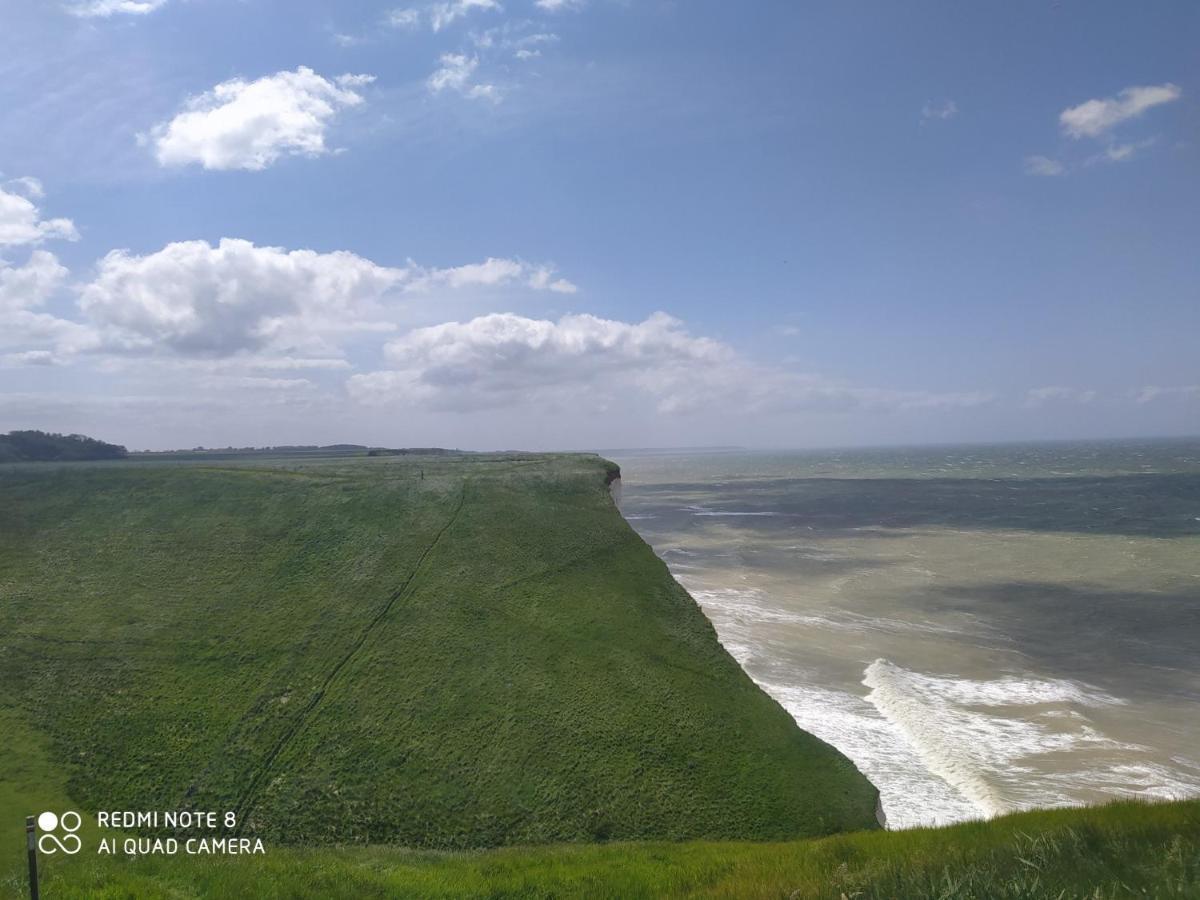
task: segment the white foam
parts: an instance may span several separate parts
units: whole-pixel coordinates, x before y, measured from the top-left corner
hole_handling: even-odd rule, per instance
[[[959,629],[926,621],[908,621],[865,615],[846,610],[838,610],[820,614],[797,613],[771,604],[771,599],[764,592],[754,588],[727,588],[689,589],[692,595],[711,616],[721,617],[728,616],[745,623],[791,624],[853,632],[880,631],[893,633],[958,634]]]
[[[693,514],[697,516],[716,517],[774,517],[781,514],[773,512],[739,511],[698,511]]]
[[[775,517],[781,514],[773,511],[731,511],[715,510],[709,507],[693,505],[683,507],[683,511],[691,512],[694,516],[715,517]]]
[[[942,778],[930,771],[895,724],[884,717],[869,703],[851,693],[808,685],[759,682],[761,686],[787,710],[801,728],[833,746],[849,757],[870,781],[878,788],[888,827],[894,829],[946,824],[980,817],[977,808]],[[738,654],[733,645],[727,645],[736,658]]]
[[[1200,780],[1145,759],[1151,748],[1111,739],[1095,729],[1079,709],[1058,707],[1038,712],[1029,708],[1057,703],[1086,708],[1124,705],[1126,701],[1081,683],[1052,679],[1022,679],[1010,677],[984,681],[916,673],[880,659],[865,669],[863,683],[871,689],[866,699],[901,732],[928,768],[968,798],[985,817],[1027,808],[1072,805],[1094,794],[1143,798],[1188,796],[1200,791]]]

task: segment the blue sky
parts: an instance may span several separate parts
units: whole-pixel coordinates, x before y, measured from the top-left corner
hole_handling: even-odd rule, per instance
[[[326,442],[548,448],[713,444],[803,446],[1200,433],[1200,114],[1200,6],[1182,3],[730,3],[597,0],[449,0],[407,3],[240,0],[8,0],[0,17],[0,426],[89,432],[136,448]]]

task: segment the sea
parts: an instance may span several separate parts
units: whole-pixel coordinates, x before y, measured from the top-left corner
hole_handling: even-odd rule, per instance
[[[888,828],[908,828],[990,817],[1024,809],[1098,803],[1117,798],[1167,799],[1200,796],[1200,439],[788,452],[606,452],[623,469],[618,503],[625,516],[702,607],[722,642],[753,679],[791,714],[799,726],[838,748],[879,788]]]

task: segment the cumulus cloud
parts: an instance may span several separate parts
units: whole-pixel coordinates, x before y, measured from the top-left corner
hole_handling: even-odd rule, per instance
[[[90,332],[86,327],[39,310],[65,283],[70,273],[49,251],[35,250],[24,265],[15,266],[0,260],[0,346],[28,348],[29,344],[51,344],[57,347],[82,347],[90,342]],[[23,364],[36,364],[44,348],[29,350],[32,356],[9,355],[9,365],[13,364],[13,359],[24,359]]]
[[[329,350],[321,336],[349,329],[378,327],[376,300],[406,276],[405,270],[383,267],[347,251],[327,253],[257,246],[246,240],[223,239],[215,247],[202,240],[173,243],[156,252],[141,257],[122,250],[112,251],[99,262],[95,278],[81,289],[80,308],[102,332],[107,346],[132,350],[161,350],[187,355],[220,357],[272,348],[282,352],[300,349]]]
[[[856,387],[749,363],[723,343],[690,333],[681,321],[660,312],[637,324],[584,315],[567,315],[556,321],[533,319],[507,313],[417,329],[387,344],[384,353],[392,369],[352,376],[346,383],[351,396],[366,403],[411,405],[435,409],[467,410],[528,404],[603,404],[603,397],[645,398],[661,413],[684,413],[705,409],[745,412],[775,412],[874,408],[886,410],[980,405],[992,398],[976,393],[937,394]]]
[[[1094,402],[1098,396],[1095,390],[1084,390],[1062,386],[1047,386],[1032,389],[1027,392],[1024,405],[1031,407],[1039,407],[1054,403],[1077,403],[1086,404]]]
[[[922,121],[937,120],[946,120],[955,116],[959,112],[956,101],[948,99],[940,103],[927,102],[922,109],[921,114]]]
[[[1179,99],[1182,95],[1181,89],[1173,83],[1154,86],[1137,86],[1126,88],[1113,97],[1089,100],[1077,106],[1068,108],[1061,113],[1059,119],[1063,131],[1072,138],[1097,138],[1107,133],[1118,124],[1140,116],[1149,109]]]
[[[354,395],[369,401],[397,400],[434,406],[466,408],[511,404],[525,394],[568,389],[590,384],[604,375],[635,374],[681,363],[716,362],[728,354],[717,342],[688,335],[679,321],[660,313],[636,325],[584,315],[565,316],[557,322],[532,319],[506,313],[418,329],[386,345],[384,353],[395,369],[351,377],[349,388]]]
[[[94,278],[80,288],[79,303],[100,348],[113,353],[164,355],[196,359],[254,359],[259,367],[283,369],[331,369],[348,367],[341,350],[347,340],[364,332],[394,332],[396,303],[384,303],[385,295],[432,295],[439,291],[485,290],[513,285],[532,290],[574,291],[574,284],[556,276],[552,266],[530,264],[518,259],[488,258],[484,262],[445,268],[427,268],[410,261],[403,267],[387,267],[344,250],[327,253],[256,245],[249,241],[224,238],[215,247],[202,240],[173,243],[154,253],[139,256],[119,249],[99,260]]]
[[[66,10],[72,15],[83,18],[107,18],[115,15],[126,14],[140,15],[152,12],[160,8],[166,4],[167,0],[86,0],[86,2],[80,2],[67,5]]]
[[[36,178],[24,177],[11,180],[0,186],[0,247],[38,244],[51,239],[77,240],[79,236],[73,221],[66,218],[44,219],[36,202],[44,196],[42,185]]]
[[[502,98],[495,84],[485,83],[475,83],[472,79],[479,64],[479,58],[462,54],[448,53],[440,56],[440,66],[427,80],[427,85],[430,91],[436,94],[447,90],[451,90],[471,99],[486,99],[496,103]]]
[[[0,259],[0,312],[9,312],[32,309],[41,306],[67,278],[68,271],[51,252],[38,250],[33,252],[25,265],[16,268]]]
[[[342,110],[362,104],[363,97],[356,89],[375,80],[373,76],[345,74],[328,80],[303,65],[294,71],[284,71],[252,81],[236,78],[216,85],[213,89],[188,101],[184,110],[168,122],[157,125],[145,139],[152,143],[160,166],[200,165],[209,170],[263,170],[284,156],[298,155],[312,157],[327,153],[326,136],[334,118]]]
[[[1032,155],[1025,158],[1024,167],[1026,174],[1037,176],[1059,176],[1065,174],[1066,168],[1060,161],[1041,155]]]
[[[584,0],[535,0],[535,6],[540,9],[547,12],[557,12],[569,10],[580,9],[584,4]]]

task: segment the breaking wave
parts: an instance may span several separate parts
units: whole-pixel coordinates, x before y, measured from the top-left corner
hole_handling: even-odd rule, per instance
[[[911,671],[880,658],[865,669],[863,682],[870,690],[866,698],[905,737],[929,770],[952,786],[987,817],[1029,808],[1074,805],[1084,793],[1116,797],[1171,798],[1193,794],[1200,789],[1200,777],[1139,758],[1151,748],[1111,739],[1094,728],[1084,710],[1125,705],[1126,701],[1081,683],[1054,679],[1003,678],[986,681],[927,675]],[[1037,768],[1028,763],[1036,757]],[[1047,765],[1058,758],[1060,765]]]

